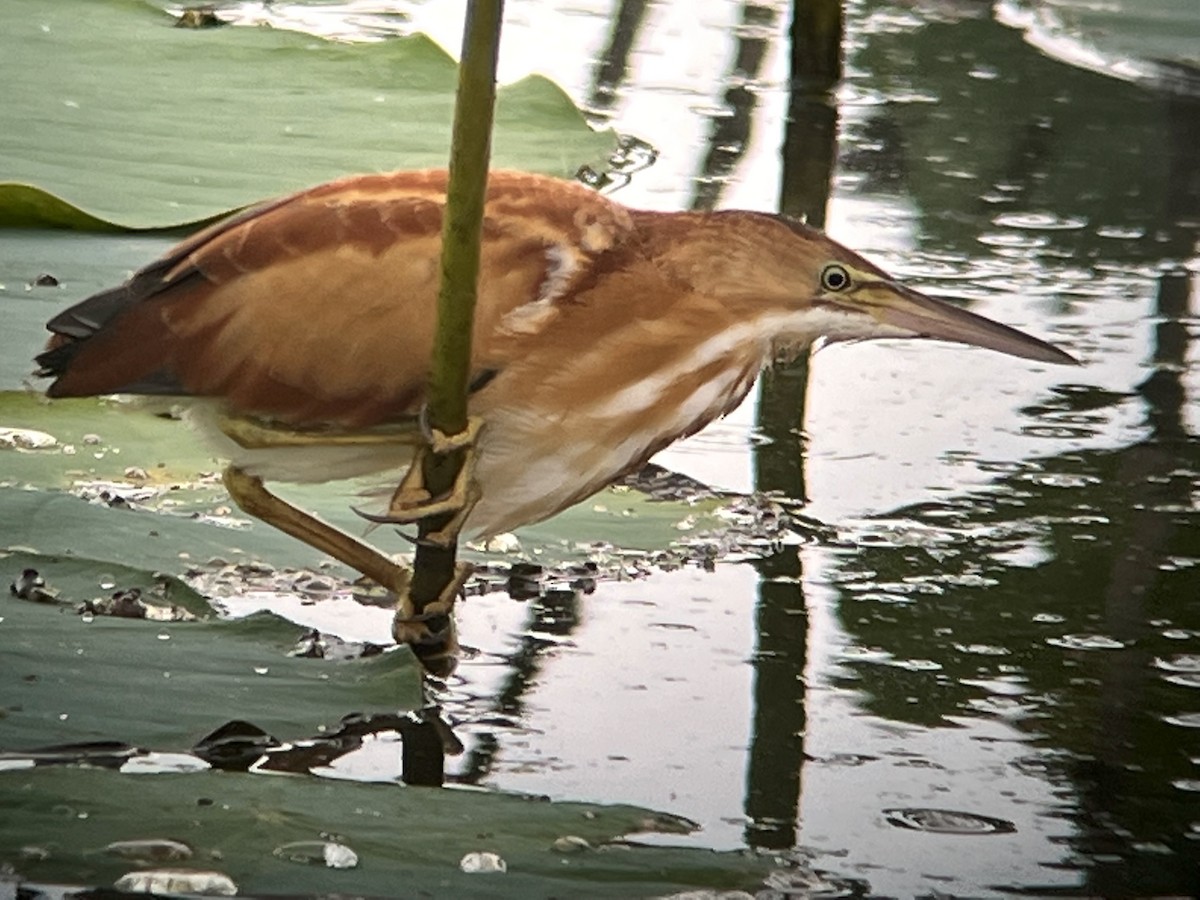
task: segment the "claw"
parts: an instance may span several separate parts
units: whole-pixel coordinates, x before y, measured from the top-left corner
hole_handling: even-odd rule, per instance
[[[386,514],[372,514],[356,509],[356,513],[374,524],[409,524],[440,515],[451,515],[450,521],[440,529],[425,536],[424,541],[439,547],[449,547],[456,539],[469,514],[480,498],[480,492],[473,479],[475,461],[473,452],[482,424],[478,418],[470,417],[466,429],[449,437],[436,429],[428,428],[423,410],[421,414],[422,429],[427,434],[428,448],[419,451],[392,496]],[[423,469],[425,452],[442,455],[462,450],[468,451],[462,467],[449,494],[436,499],[425,486]]]
[[[396,642],[408,644],[427,670],[436,677],[447,678],[456,668],[459,650],[453,613],[454,604],[475,568],[467,563],[458,563],[455,568],[455,576],[435,601],[425,606],[420,613],[415,612],[413,601],[407,591],[401,594],[393,621],[392,633]]]
[[[447,435],[437,429],[429,428],[427,438],[430,448],[435,454],[444,455],[457,450],[468,449],[474,447],[482,427],[482,421],[476,417],[469,417],[465,429],[452,435]]]

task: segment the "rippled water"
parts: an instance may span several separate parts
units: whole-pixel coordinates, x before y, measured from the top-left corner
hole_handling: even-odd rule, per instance
[[[974,309],[1063,344],[1086,363],[1069,371],[956,348],[893,344],[828,347],[814,355],[809,372],[771,379],[761,400],[658,460],[726,489],[782,489],[834,533],[760,560],[600,587],[593,595],[517,604],[494,594],[464,609],[463,632],[482,649],[447,702],[478,717],[459,778],[565,796],[637,800],[696,819],[705,829],[686,841],[720,847],[798,845],[816,853],[817,868],[862,890],[901,896],[938,891],[975,896],[1019,890],[1096,894],[1200,891],[1196,653],[1200,653],[1200,462],[1196,359],[1200,210],[1200,107],[1193,98],[1120,81],[1050,59],[976,3],[897,6],[871,2],[851,6],[847,82],[840,91],[838,156],[826,221],[832,234],[932,293],[968,299]],[[737,49],[739,4],[710,4],[691,22],[675,4],[651,4],[606,118],[658,146],[663,158],[620,195],[631,204],[790,207],[803,142],[820,140],[813,120],[788,126],[785,4],[774,5],[755,71],[735,74],[754,91],[750,110],[729,103],[725,88]],[[568,21],[583,58],[604,52],[609,4],[576,3],[527,19],[534,30]],[[592,70],[547,60],[552,75],[586,99]],[[737,154],[713,153],[729,117],[746,119]],[[687,34],[687,57],[664,72],[665,46]]]

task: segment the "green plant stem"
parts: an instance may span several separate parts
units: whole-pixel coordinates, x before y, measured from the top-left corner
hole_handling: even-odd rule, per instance
[[[480,240],[490,155],[498,51],[504,0],[472,0],[468,3],[457,92],[444,223],[438,315],[427,401],[430,426],[449,436],[466,429],[474,312],[480,260]],[[456,548],[431,547],[419,542],[415,558],[411,596],[417,612],[437,598],[454,575]],[[462,466],[464,453],[458,451],[445,456],[427,455],[424,470],[426,486],[434,496],[450,491]],[[444,527],[449,516],[420,522],[419,537]]]

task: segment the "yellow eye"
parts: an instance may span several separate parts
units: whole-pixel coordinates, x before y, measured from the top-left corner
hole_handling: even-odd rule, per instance
[[[831,263],[824,267],[820,275],[820,283],[823,290],[830,292],[840,292],[849,287],[851,283],[850,275],[845,267],[836,263]]]

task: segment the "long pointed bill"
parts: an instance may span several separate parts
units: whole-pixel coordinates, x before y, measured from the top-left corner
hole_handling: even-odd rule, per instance
[[[1018,357],[1054,364],[1080,365],[1079,360],[1051,344],[1012,328],[943,301],[934,299],[894,283],[879,284],[881,296],[872,299],[870,309],[880,323],[912,332],[914,337],[956,342],[985,348]]]

